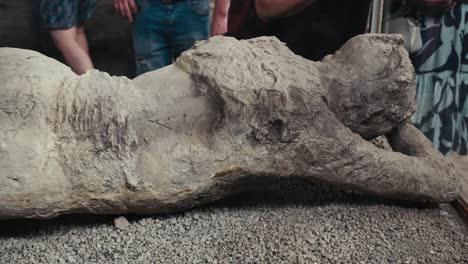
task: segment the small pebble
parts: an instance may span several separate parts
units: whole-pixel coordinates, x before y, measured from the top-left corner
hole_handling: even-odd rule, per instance
[[[448,212],[446,211],[441,210],[440,212],[439,210],[439,214],[442,216],[448,216]]]
[[[123,230],[127,229],[130,225],[129,221],[123,216],[114,219],[114,226],[119,229],[122,230]]]

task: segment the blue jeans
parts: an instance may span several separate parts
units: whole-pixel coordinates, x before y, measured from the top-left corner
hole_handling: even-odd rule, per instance
[[[137,0],[139,11],[135,19],[133,26],[133,42],[135,53],[137,75],[169,65],[183,52],[191,48],[197,40],[207,39],[209,36],[209,5],[208,0],[188,0],[172,3],[164,3],[158,0]]]

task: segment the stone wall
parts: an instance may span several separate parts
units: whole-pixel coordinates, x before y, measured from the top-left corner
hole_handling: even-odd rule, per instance
[[[132,77],[134,73],[134,68],[130,32],[130,24],[115,12],[113,6],[113,0],[97,0],[97,14],[87,25],[88,35],[92,57],[98,69],[108,72],[113,75],[124,75]],[[59,53],[52,44],[48,34],[41,29],[38,17],[38,4],[41,0],[0,0],[0,47],[13,47],[36,50],[54,58],[61,59]],[[212,5],[214,0],[210,0]]]

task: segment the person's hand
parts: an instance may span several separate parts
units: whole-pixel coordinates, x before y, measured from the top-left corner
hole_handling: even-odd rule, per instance
[[[223,35],[227,32],[228,20],[226,15],[216,15],[215,13],[211,26],[211,36],[219,35]]]
[[[129,22],[133,22],[133,15],[137,13],[137,7],[135,3],[135,0],[114,0],[114,7],[118,13],[127,18]]]

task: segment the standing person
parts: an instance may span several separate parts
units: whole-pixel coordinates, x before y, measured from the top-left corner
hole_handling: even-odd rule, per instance
[[[88,44],[83,24],[95,14],[96,6],[96,0],[41,0],[40,5],[40,12],[42,23],[45,29],[48,30],[55,44],[60,51],[66,62],[76,74],[83,74],[87,71],[94,68],[92,61],[89,54]]]
[[[366,23],[370,4],[370,0],[355,0],[351,1],[331,0],[230,0],[228,19],[228,35],[243,39],[261,36],[275,36],[285,43],[295,53],[311,60],[320,60],[325,56],[334,52],[352,37],[365,32]],[[214,20],[218,19],[215,14]]]
[[[114,0],[115,9],[123,16],[127,18],[129,22],[133,23],[132,33],[134,50],[135,51],[137,75],[169,65],[183,52],[191,48],[197,40],[207,39],[209,36],[209,4],[207,0]]]
[[[456,153],[463,155],[468,155],[468,4],[458,0],[455,6],[441,14],[433,13],[426,14],[420,19],[423,48],[412,55],[412,60],[415,67],[417,92],[416,97],[418,108],[412,119],[414,125],[424,133],[432,142],[435,148],[445,155]]]

